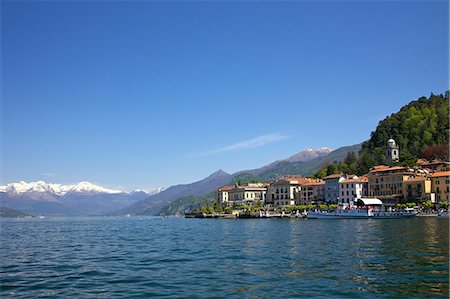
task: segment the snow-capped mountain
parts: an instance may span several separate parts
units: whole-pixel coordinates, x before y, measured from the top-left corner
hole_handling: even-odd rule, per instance
[[[285,161],[292,162],[305,162],[328,154],[334,150],[328,147],[322,147],[320,148],[312,148],[306,149],[286,159],[285,160]]]
[[[43,181],[32,182],[28,183],[23,181],[17,183],[13,183],[6,185],[0,186],[0,192],[5,192],[11,194],[17,194],[35,192],[39,192],[41,193],[46,192],[54,194],[59,196],[63,196],[68,193],[73,192],[105,193],[110,194],[114,194],[123,193],[123,191],[117,190],[108,189],[88,182],[81,182],[77,184],[73,185],[67,185],[59,184],[47,183]]]
[[[161,187],[151,191],[146,191],[141,189],[130,192],[121,191],[107,188],[87,182],[82,182],[71,185],[48,183],[43,181],[29,182],[20,181],[20,182],[0,186],[0,206],[18,209],[32,214],[53,215],[94,215],[105,214],[111,211],[116,210],[160,192],[165,189]]]

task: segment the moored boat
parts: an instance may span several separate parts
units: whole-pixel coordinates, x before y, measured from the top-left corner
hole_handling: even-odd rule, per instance
[[[412,209],[408,209],[404,211],[382,211],[383,204],[380,199],[374,198],[361,198],[357,200],[357,207],[350,207],[340,208],[335,211],[318,211],[308,212],[307,217],[309,219],[357,219],[378,218],[383,219],[406,218],[410,218],[416,216],[416,212]]]

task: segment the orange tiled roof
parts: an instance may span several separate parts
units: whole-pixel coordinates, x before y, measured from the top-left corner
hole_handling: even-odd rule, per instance
[[[434,161],[426,163],[423,164],[428,165],[444,164],[450,164],[450,162],[449,161],[439,160],[434,160]]]
[[[279,180],[283,180],[290,181],[297,180],[297,181],[306,179],[308,178],[301,177],[297,177],[294,176],[290,177],[284,177],[279,179]]]
[[[339,174],[332,174],[324,177],[323,179],[327,179],[338,178],[342,177],[341,176],[340,172]]]
[[[368,176],[366,175],[362,175],[364,176],[360,176],[360,180],[364,181],[368,181]]]
[[[389,166],[383,165],[375,165],[377,166],[373,166],[372,169],[375,170],[381,169],[385,169],[389,168]]]
[[[370,173],[381,172],[385,172],[397,170],[408,169],[405,167],[399,166],[396,166],[392,167],[378,169],[374,169],[369,171]]]
[[[347,179],[340,182],[341,183],[361,183],[366,182],[369,180],[367,179],[368,180],[360,178],[358,179]]]
[[[323,185],[326,183],[323,181],[314,181],[316,182],[312,182],[301,184],[302,187],[313,186],[318,186]]]
[[[233,186],[224,186],[220,188],[219,187],[218,191],[226,191],[230,190],[234,188]]]
[[[419,165],[426,164],[430,163],[425,159],[419,158],[416,163]]]
[[[298,177],[285,177],[278,180],[279,181],[297,181],[299,185],[300,184],[305,183],[311,181],[311,179],[310,178]]]
[[[441,172],[436,172],[431,175],[431,177],[450,177],[450,171],[445,171]]]

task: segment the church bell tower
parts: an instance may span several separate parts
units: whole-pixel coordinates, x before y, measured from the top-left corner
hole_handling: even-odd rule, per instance
[[[390,166],[392,166],[393,163],[399,161],[399,148],[396,144],[395,140],[391,138],[387,141],[386,152],[386,164]]]

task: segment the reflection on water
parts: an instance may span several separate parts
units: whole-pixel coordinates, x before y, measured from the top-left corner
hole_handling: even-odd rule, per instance
[[[142,217],[138,218],[91,218],[4,220],[0,221],[1,297],[76,297],[80,298],[119,297],[226,297],[286,298],[314,296],[333,297],[448,297],[449,219],[419,218],[414,219],[326,220],[243,219],[230,220],[192,219],[167,219]]]

